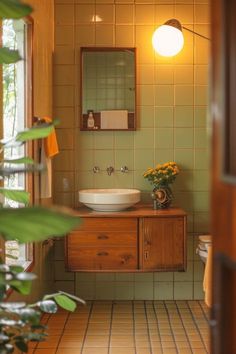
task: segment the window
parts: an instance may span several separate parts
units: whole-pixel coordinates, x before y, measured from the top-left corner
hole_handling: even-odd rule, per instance
[[[32,117],[32,98],[31,94],[32,76],[32,25],[29,20],[11,20],[7,19],[2,21],[2,39],[3,45],[12,49],[17,49],[23,59],[14,64],[7,65],[3,65],[3,135],[4,139],[10,138],[26,127],[31,125]],[[6,264],[18,264],[23,265],[26,269],[32,261],[33,251],[33,245],[19,245],[17,241],[9,241],[5,243]],[[32,193],[32,180],[25,174],[21,173],[5,178],[4,183],[5,187],[10,188],[25,189]],[[26,155],[32,154],[32,145],[24,146],[10,148],[4,150],[4,158],[10,159]],[[5,199],[4,204],[14,208],[22,207],[24,206],[11,200]]]

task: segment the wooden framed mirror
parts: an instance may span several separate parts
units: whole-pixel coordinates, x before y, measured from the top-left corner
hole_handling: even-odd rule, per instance
[[[81,130],[97,131],[104,130],[136,130],[136,52],[135,48],[110,48],[88,47],[81,47],[81,103],[80,126]]]

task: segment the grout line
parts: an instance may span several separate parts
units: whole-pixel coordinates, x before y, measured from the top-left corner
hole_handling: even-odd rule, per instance
[[[173,339],[175,345],[175,349],[177,350],[178,353],[178,349],[177,347],[175,338],[174,333],[172,327],[171,319],[170,316],[168,308],[165,301],[164,300],[164,305],[167,315],[170,327],[170,329]],[[175,305],[177,308],[176,304]],[[176,311],[176,308],[175,309]]]
[[[114,301],[112,301],[111,311],[110,324],[109,334],[108,347],[108,354],[112,353],[111,352],[111,339],[112,331],[113,317],[114,305]]]
[[[64,333],[65,328],[69,318],[70,314],[68,312],[67,314],[66,319],[63,326],[62,331],[57,344],[56,348],[55,353],[57,353],[57,351],[59,348],[59,346],[61,342],[62,337]]]
[[[85,331],[83,340],[81,348],[80,354],[82,354],[84,348],[85,340],[87,335],[89,324],[93,309],[94,302],[92,300],[91,305],[89,313],[87,320],[87,325]]]
[[[160,332],[159,323],[157,312],[156,310],[154,301],[152,302],[155,318],[156,318],[157,328],[158,334],[160,339],[161,347],[161,353],[163,353],[163,349],[162,345],[161,336]]]
[[[208,354],[208,349],[203,338],[200,330],[198,326],[198,324],[196,320],[193,312],[190,306],[189,305],[189,301],[187,301],[188,308],[192,317],[194,323],[196,327],[198,333],[200,337],[206,351]]]
[[[193,354],[193,352],[190,340],[189,339],[187,331],[185,327],[185,325],[181,315],[181,312],[178,306],[177,305],[176,300],[175,303],[179,317],[181,321],[183,330],[184,330],[187,340],[188,344],[189,344],[191,353]]]
[[[147,328],[148,337],[150,346],[150,353],[153,354],[152,344],[151,343],[151,339],[149,325],[147,311],[146,301],[144,301],[144,307],[146,320]]]
[[[135,325],[135,318],[134,305],[134,301],[132,301],[132,310],[133,326],[133,340],[134,342],[135,354],[137,354],[137,349],[136,340]]]

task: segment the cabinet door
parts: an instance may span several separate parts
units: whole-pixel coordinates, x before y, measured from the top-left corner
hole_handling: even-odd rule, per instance
[[[185,224],[186,222],[185,217],[159,217],[155,218],[144,218],[140,219],[140,263],[140,268],[144,270],[161,270],[163,271],[186,270],[186,241]]]

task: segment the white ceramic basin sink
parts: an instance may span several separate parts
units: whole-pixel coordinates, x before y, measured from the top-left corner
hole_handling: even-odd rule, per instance
[[[140,201],[140,191],[136,189],[88,189],[84,190],[79,190],[79,201],[88,207],[94,210],[99,211],[118,211],[123,210],[132,206]]]

